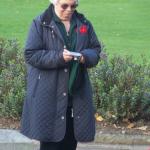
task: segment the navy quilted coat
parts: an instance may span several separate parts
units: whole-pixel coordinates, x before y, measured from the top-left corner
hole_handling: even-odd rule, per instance
[[[27,66],[27,89],[24,104],[21,123],[21,133],[30,138],[35,139],[41,141],[51,141],[56,142],[60,141],[64,138],[66,127],[66,113],[68,101],[68,92],[69,68],[69,64],[64,61],[63,56],[64,41],[62,36],[55,23],[52,18],[52,9],[53,5],[50,5],[48,9],[35,19],[33,20],[28,36],[26,43],[25,50],[25,58]],[[88,141],[93,141],[95,134],[95,122],[94,113],[95,113],[92,100],[92,91],[91,86],[88,75],[87,68],[93,67],[99,62],[100,45],[97,38],[92,26],[90,22],[86,20],[84,16],[75,11],[74,14],[77,19],[77,36],[76,51],[81,52],[85,59],[85,64],[81,65],[77,80],[77,89],[74,93],[73,98],[74,132],[76,140],[81,142]],[[80,32],[80,30],[83,26],[88,30],[84,32]]]

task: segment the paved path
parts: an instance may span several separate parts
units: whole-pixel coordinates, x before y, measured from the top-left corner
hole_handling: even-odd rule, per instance
[[[17,131],[13,130],[6,130],[0,129],[0,150],[39,150],[39,142],[34,140],[31,140],[21,134]],[[118,145],[114,143],[107,144],[109,143],[107,142],[111,142],[113,141],[109,141],[111,136],[112,135],[108,136],[109,135],[105,136],[103,134],[103,142],[95,143],[78,143],[78,147],[77,150],[150,150],[149,137],[145,137],[146,139],[145,144],[138,145],[137,142],[132,142],[132,144],[122,144]],[[142,141],[142,139],[140,137],[139,140],[137,138],[136,141]],[[104,143],[106,144],[101,144],[99,143]],[[119,141],[117,140],[118,142],[116,143],[119,143]],[[105,139],[105,143],[104,141]]]
[[[135,145],[137,146],[131,145],[111,145],[107,144],[105,145],[101,144],[98,144],[94,143],[96,144],[79,144],[77,150],[150,150],[150,146],[146,145],[148,146],[140,145]]]

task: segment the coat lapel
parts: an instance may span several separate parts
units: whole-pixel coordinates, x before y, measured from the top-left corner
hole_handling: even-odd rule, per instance
[[[86,26],[86,29],[88,30],[86,22],[85,24],[78,19],[77,20],[77,30],[76,28],[77,36],[76,51],[80,52],[81,50],[85,48],[84,46],[88,44],[84,44],[88,42],[88,34],[86,32],[88,32],[87,30],[85,33],[83,32],[82,31],[82,27]]]
[[[55,36],[56,34],[58,38],[64,43],[65,43],[61,33],[56,24],[53,20],[52,20],[50,24],[51,29],[52,31],[50,32],[54,32]]]

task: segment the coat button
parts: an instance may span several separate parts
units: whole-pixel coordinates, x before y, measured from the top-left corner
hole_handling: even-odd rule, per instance
[[[68,68],[67,70],[65,67],[64,72],[68,72]]]
[[[77,116],[77,119],[80,119],[80,116]]]
[[[63,96],[66,96],[68,94],[64,93],[63,92]]]
[[[63,121],[65,117],[63,116],[61,116],[61,118]]]

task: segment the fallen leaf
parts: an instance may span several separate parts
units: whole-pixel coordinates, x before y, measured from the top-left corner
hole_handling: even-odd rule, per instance
[[[113,124],[113,125],[116,129],[120,129],[122,127],[115,125],[117,124]]]
[[[128,118],[124,118],[122,121],[126,123],[130,123],[129,122]]]
[[[147,131],[145,130],[149,127],[147,126],[143,126],[141,127],[135,128],[140,130]]]
[[[130,123],[127,127],[129,129],[133,128],[135,126],[134,123]]]
[[[113,124],[114,127],[117,128],[116,124]]]
[[[100,116],[97,112],[95,115],[96,120],[101,122],[102,121],[104,120],[102,116]]]

